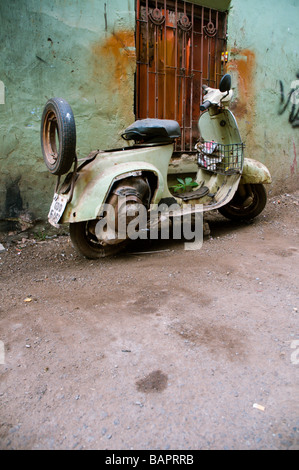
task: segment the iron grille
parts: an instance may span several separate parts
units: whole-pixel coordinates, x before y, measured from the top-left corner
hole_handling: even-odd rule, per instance
[[[176,144],[175,152],[194,152],[194,146],[199,137],[198,124],[202,99],[202,84],[213,87],[218,86],[225,65],[222,58],[226,48],[226,12],[222,12],[183,1],[175,0],[137,0],[136,9],[137,14],[136,37],[137,59],[135,111],[136,119],[155,118],[176,120],[180,123],[182,137]]]

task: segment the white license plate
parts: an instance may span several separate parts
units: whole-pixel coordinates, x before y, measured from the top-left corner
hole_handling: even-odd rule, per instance
[[[56,193],[55,192],[53,199],[48,216],[48,219],[50,223],[54,226],[58,224],[62,216],[68,201],[68,196],[64,195],[60,195]]]

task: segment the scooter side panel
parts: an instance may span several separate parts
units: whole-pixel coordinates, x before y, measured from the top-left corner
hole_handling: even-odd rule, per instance
[[[158,177],[158,185],[153,203],[163,197],[169,197],[170,195],[167,185],[167,170],[173,149],[172,145],[153,147],[138,149],[133,151],[104,153],[104,156],[94,160],[80,171],[75,186],[72,201],[68,204],[62,217],[59,223],[71,223],[94,219],[99,215],[102,206],[106,200],[113,184],[118,179],[124,178],[132,173],[143,170],[152,172]]]
[[[241,184],[270,184],[272,181],[271,175],[268,169],[265,165],[258,161],[249,158],[245,158],[241,180]]]

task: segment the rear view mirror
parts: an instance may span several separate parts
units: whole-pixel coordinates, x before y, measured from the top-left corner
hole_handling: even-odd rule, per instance
[[[219,86],[219,90],[222,92],[229,92],[231,88],[231,76],[229,74],[225,74],[221,79]]]

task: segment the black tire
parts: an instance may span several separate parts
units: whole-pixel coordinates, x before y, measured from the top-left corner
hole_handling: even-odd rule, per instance
[[[97,221],[83,221],[85,222],[70,223],[70,236],[72,243],[74,247],[80,254],[89,259],[97,259],[107,257],[116,254],[126,247],[127,241],[123,241],[117,244],[113,245],[102,245],[98,240],[95,235],[93,230],[94,226]]]
[[[266,205],[267,199],[267,194],[265,188],[263,184],[249,184],[245,186],[246,196],[241,196],[240,192],[238,191],[230,202],[230,203],[218,209],[221,214],[227,218],[234,221],[239,220],[250,220],[258,216],[262,212]],[[252,200],[248,205],[244,206],[244,202],[251,194]]]
[[[69,171],[75,159],[76,153],[76,129],[74,116],[70,106],[63,98],[52,98],[47,102],[43,111],[41,123],[41,144],[44,161],[49,171],[55,175],[63,175]]]

